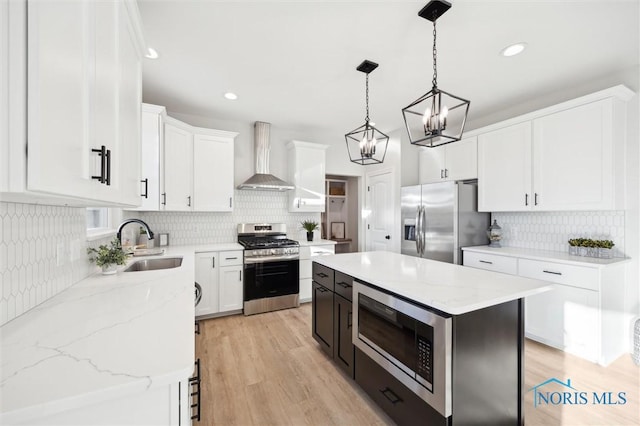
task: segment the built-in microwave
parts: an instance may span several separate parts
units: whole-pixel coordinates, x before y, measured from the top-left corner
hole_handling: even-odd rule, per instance
[[[450,417],[452,410],[451,392],[452,332],[452,317],[447,317],[396,296],[380,291],[358,281],[353,282],[353,309],[354,313],[353,342],[357,347],[445,417]]]

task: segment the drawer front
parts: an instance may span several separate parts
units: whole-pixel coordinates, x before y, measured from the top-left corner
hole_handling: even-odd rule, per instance
[[[514,275],[518,275],[518,259],[513,257],[500,256],[475,252],[465,251],[463,253],[463,265],[466,266]]]
[[[355,379],[359,386],[399,425],[449,425],[447,419],[426,403],[356,347],[355,352]]]
[[[599,291],[599,273],[597,269],[583,267],[558,263],[539,261],[524,259],[520,259],[519,266],[519,275],[524,277],[538,279],[585,289]]]
[[[237,251],[226,251],[220,253],[220,266],[224,266],[243,265],[243,253],[242,249]]]
[[[312,271],[313,272],[312,279],[316,282],[334,292],[334,270],[332,269],[314,262],[313,264]]]
[[[311,260],[300,260],[299,263],[299,278],[302,279],[311,279],[312,275],[312,264]]]
[[[350,276],[335,270],[335,287],[334,291],[339,294],[347,300],[352,301],[353,285],[353,278]]]

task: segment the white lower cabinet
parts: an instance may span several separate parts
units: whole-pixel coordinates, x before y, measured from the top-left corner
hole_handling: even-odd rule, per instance
[[[208,252],[196,253],[195,279],[202,289],[202,298],[195,311],[196,317],[215,316],[222,313],[236,313],[243,309],[243,250],[236,251]]]
[[[299,299],[300,303],[311,302],[312,298],[312,263],[314,257],[324,255],[335,254],[335,244],[331,243],[329,244],[322,244],[311,246],[301,246],[300,249],[299,272]]]
[[[582,266],[555,259],[546,260],[530,259],[516,255],[498,255],[464,249],[463,262],[464,266],[507,273],[554,283],[553,290],[525,298],[525,335],[529,338],[565,351],[601,365],[607,365],[627,351],[628,332],[625,322],[624,300],[625,262],[616,262],[609,264],[595,264]]]

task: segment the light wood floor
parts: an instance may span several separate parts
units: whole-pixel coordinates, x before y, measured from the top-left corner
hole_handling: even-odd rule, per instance
[[[196,356],[201,359],[202,389],[202,421],[193,425],[384,425],[393,423],[319,348],[311,336],[311,304],[305,304],[298,308],[245,317],[241,315],[200,321],[201,334],[196,336]],[[640,425],[640,369],[634,365],[629,355],[624,355],[609,367],[604,368],[532,341],[526,341],[526,390],[552,377],[565,381],[569,377],[573,386],[580,391],[599,391],[626,392],[627,404],[615,406],[533,406],[533,392],[527,392],[525,399],[525,419],[527,425]]]

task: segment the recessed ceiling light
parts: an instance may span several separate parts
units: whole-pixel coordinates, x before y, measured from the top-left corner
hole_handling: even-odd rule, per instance
[[[224,97],[229,100],[235,100],[239,97],[234,93],[230,92],[228,92],[224,94]]]
[[[509,57],[514,56],[520,53],[526,48],[527,44],[527,43],[523,42],[519,42],[511,45],[504,48],[500,53],[502,56]]]
[[[150,47],[148,49],[147,47],[147,52],[145,55],[146,58],[152,59],[156,59],[159,57],[158,52],[154,49]]]

